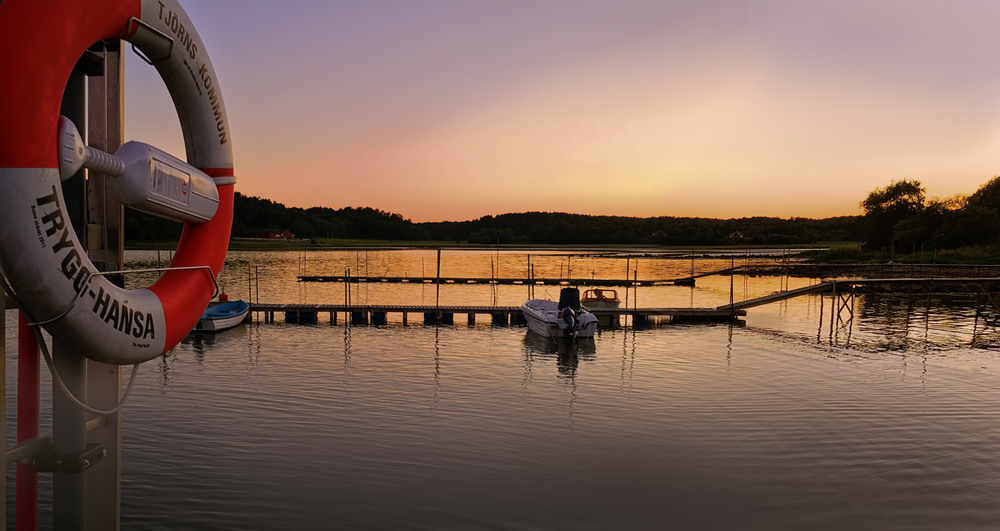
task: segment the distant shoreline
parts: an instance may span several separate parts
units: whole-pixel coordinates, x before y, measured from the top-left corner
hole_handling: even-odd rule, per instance
[[[815,244],[771,245],[762,244],[757,246],[737,245],[671,246],[633,244],[532,244],[518,243],[487,245],[480,243],[474,243],[446,241],[395,241],[340,239],[296,240],[273,240],[236,238],[230,241],[228,251],[277,251],[364,250],[446,249],[473,250],[511,250],[536,251],[612,252],[619,251],[661,253],[693,253],[711,251],[735,251],[740,252],[773,249],[779,250],[812,251],[827,249],[833,246],[858,245],[852,242],[819,242]],[[125,244],[126,250],[160,250],[171,251],[176,248],[176,242],[133,243]]]

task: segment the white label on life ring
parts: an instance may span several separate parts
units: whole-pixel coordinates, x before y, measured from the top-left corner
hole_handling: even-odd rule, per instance
[[[161,161],[156,159],[151,159],[150,192],[154,194],[182,205],[188,205],[190,201],[190,174]]]

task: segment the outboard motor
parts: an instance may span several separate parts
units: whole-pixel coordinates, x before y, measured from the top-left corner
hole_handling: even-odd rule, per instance
[[[561,311],[561,317],[566,326],[565,330],[566,334],[566,337],[575,337],[576,333],[576,324],[575,313],[571,307],[564,307]]]

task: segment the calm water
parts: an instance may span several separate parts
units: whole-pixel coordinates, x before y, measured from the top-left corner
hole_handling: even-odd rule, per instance
[[[1000,332],[976,316],[976,296],[901,295],[856,297],[853,320],[831,320],[831,298],[809,297],[752,309],[742,325],[676,325],[604,332],[592,342],[566,346],[527,334],[525,328],[468,327],[459,315],[453,328],[391,323],[384,327],[304,326],[254,323],[218,335],[188,337],[171,356],[143,364],[124,415],[123,529],[989,529],[1000,524]],[[232,253],[223,281],[229,296],[272,302],[344,302],[342,284],[301,284],[295,274],[366,274],[434,276],[435,251],[293,253]],[[523,276],[530,259],[537,276],[625,277],[625,257],[445,251],[442,275]],[[741,299],[816,282],[808,279],[715,276],[699,280],[697,287],[639,288],[638,306],[714,306]],[[351,291],[353,302],[472,304],[518,305],[528,296],[526,287],[444,286],[375,285]],[[668,278],[729,267],[733,259],[644,259],[638,260],[639,278]],[[131,267],[155,265],[156,253],[130,253]],[[16,381],[14,339],[8,338],[8,382]],[[16,313],[6,312],[9,335]],[[42,524],[52,518],[43,507]]]

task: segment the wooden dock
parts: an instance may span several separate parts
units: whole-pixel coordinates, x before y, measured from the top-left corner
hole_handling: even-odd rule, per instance
[[[1000,290],[1000,277],[952,277],[948,278],[899,278],[828,280],[800,288],[780,291],[756,298],[708,308],[684,308],[660,307],[591,310],[596,316],[614,316],[618,322],[624,317],[632,326],[666,322],[730,322],[747,315],[748,309],[807,295],[832,294],[836,300],[839,296],[841,307],[857,291],[877,292],[914,291],[928,292],[948,290],[984,292],[1000,312],[1000,301],[990,295]],[[454,306],[378,304],[351,304],[251,303],[251,312],[266,323],[274,323],[277,314],[283,314],[285,323],[318,324],[321,315],[327,315],[330,324],[344,323],[358,325],[386,325],[391,314],[399,315],[403,324],[410,324],[410,315],[417,314],[424,325],[454,325],[456,315],[464,315],[469,326],[475,325],[479,316],[486,316],[490,323],[497,326],[515,326],[524,324],[524,319],[519,306]],[[441,283],[464,283],[508,281],[515,282],[529,279],[474,279],[441,277]],[[340,280],[331,281],[390,282],[392,277],[321,277]],[[434,284],[437,279],[410,277],[409,281]],[[556,282],[556,279],[530,279],[539,283],[545,281]]]
[[[368,276],[328,275],[301,275],[297,277],[299,282],[341,283],[345,282],[375,284],[383,283],[390,284],[409,284],[476,285],[480,284],[491,285],[517,285],[558,286],[581,285],[599,287],[667,286],[671,285],[694,286],[695,278],[708,275],[704,274],[696,276],[672,279],[623,279],[549,278],[500,278],[478,277],[448,277]]]
[[[525,323],[520,306],[446,306],[424,305],[389,305],[301,304],[293,303],[279,304],[253,303],[250,310],[266,323],[275,322],[275,314],[283,314],[285,323],[318,324],[321,315],[327,315],[330,324],[334,325],[341,321],[356,325],[386,325],[390,314],[401,315],[402,324],[409,324],[411,314],[418,314],[425,325],[445,324],[453,325],[455,315],[465,315],[467,323],[471,326],[475,324],[478,316],[488,316],[491,324],[499,326],[517,326]],[[591,311],[595,316],[630,316],[633,323],[642,325],[655,321],[684,322],[710,322],[727,321],[746,315],[746,311],[741,309],[721,308],[623,308]]]

